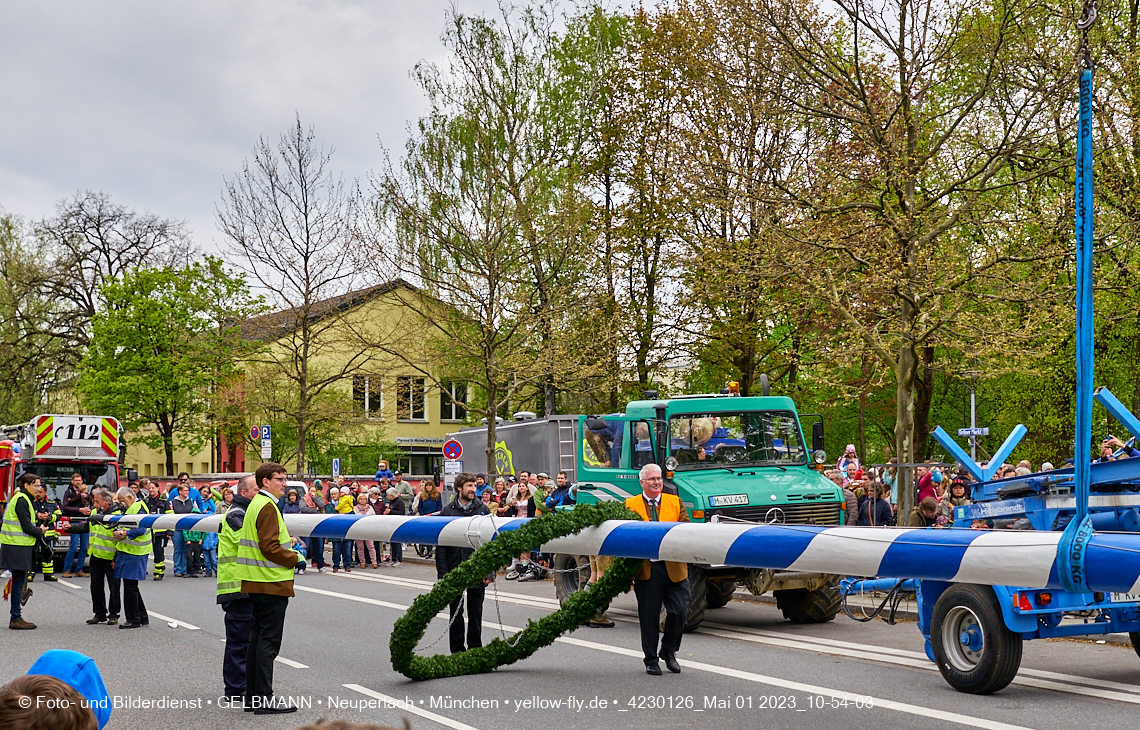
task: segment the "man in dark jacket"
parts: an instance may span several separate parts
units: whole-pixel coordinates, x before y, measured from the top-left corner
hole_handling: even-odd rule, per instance
[[[121,581],[114,577],[113,565],[117,550],[113,540],[111,527],[100,522],[85,521],[72,524],[71,533],[90,535],[90,560],[91,572],[90,591],[92,602],[93,617],[86,622],[91,625],[103,623],[117,625],[122,604],[121,599]],[[93,491],[92,496],[96,516],[121,513],[122,507],[113,501],[110,492],[103,488],[98,488]],[[104,590],[105,583],[110,589],[109,603]]]
[[[34,570],[39,540],[43,538],[43,530],[36,525],[32,504],[35,491],[40,487],[40,476],[33,474],[25,474],[20,477],[18,490],[11,496],[4,512],[0,532],[0,570],[11,570],[11,608],[10,629],[36,629],[36,624],[22,620],[21,606],[32,596],[25,582],[29,573]]]
[[[492,581],[489,576],[480,583],[467,588],[466,593],[468,626],[466,632],[466,648],[464,644],[465,632],[462,610],[463,596],[459,597],[450,604],[450,649],[453,654],[481,646],[482,609],[486,586]],[[481,500],[476,499],[476,478],[474,474],[465,472],[456,475],[454,484],[456,494],[454,499],[440,511],[440,516],[465,517],[488,514],[488,510]],[[474,549],[440,545],[436,552],[437,578],[441,578],[473,554]]]
[[[139,483],[143,501],[150,515],[160,515],[172,513],[168,500],[163,497],[157,485],[144,477]],[[171,534],[169,530],[152,532],[153,574],[153,581],[160,581],[165,577],[165,546]]]
[[[55,529],[56,522],[63,516],[58,502],[49,498],[45,486],[41,483],[33,492],[35,496],[33,504],[36,522],[43,532],[43,540],[46,545],[40,554],[40,569],[46,582],[57,582],[58,578],[54,574],[54,553],[55,539],[58,534]],[[28,576],[29,581],[34,580],[34,574]]]
[[[64,493],[61,505],[61,514],[69,519],[81,521],[91,515],[91,510],[88,493],[82,474],[77,472],[72,474],[68,488]],[[85,532],[76,533],[72,530],[68,551],[64,561],[62,578],[70,578],[73,574],[79,577],[89,577],[84,569],[89,547],[88,536]]]
[[[388,489],[387,494],[388,501],[387,510],[387,514],[403,516],[407,514],[407,508],[400,493],[396,488],[393,487]],[[391,567],[402,567],[402,549],[403,545],[400,543],[393,542],[390,544],[391,556]]]
[[[889,501],[890,491],[890,486],[883,483],[875,483],[875,489],[878,498],[865,500],[859,508],[858,526],[887,526],[894,523],[894,515]]]

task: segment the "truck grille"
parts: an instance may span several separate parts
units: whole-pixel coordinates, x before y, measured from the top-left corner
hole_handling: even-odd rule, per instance
[[[108,454],[99,446],[88,447],[84,446],[51,446],[45,450],[42,454],[37,455],[37,458],[52,457],[77,458],[90,458],[102,460],[107,458]]]
[[[779,513],[770,513],[774,508],[783,511],[782,524],[838,525],[840,516],[840,502],[824,502],[812,504],[784,504],[776,506],[752,506],[729,508],[719,508],[712,510],[726,517],[764,524],[771,522]]]

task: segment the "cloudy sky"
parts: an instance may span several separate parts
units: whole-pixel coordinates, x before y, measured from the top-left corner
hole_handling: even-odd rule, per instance
[[[188,223],[202,249],[219,250],[213,214],[225,178],[236,174],[261,134],[274,139],[299,115],[304,124],[314,124],[319,143],[335,148],[334,166],[361,180],[381,166],[382,144],[398,156],[410,125],[425,109],[422,94],[407,72],[418,62],[442,60],[440,36],[451,0],[264,0],[169,2],[106,0],[0,0],[0,208],[33,221],[50,214],[55,202],[84,189],[105,190],[118,203]],[[497,14],[496,0],[456,0],[459,12]]]

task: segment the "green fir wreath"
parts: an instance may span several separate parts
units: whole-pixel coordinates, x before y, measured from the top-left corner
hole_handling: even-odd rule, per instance
[[[468,588],[508,564],[520,553],[538,548],[556,538],[567,536],[609,520],[640,519],[621,502],[603,502],[574,508],[531,520],[518,529],[499,533],[494,540],[478,549],[457,568],[438,581],[431,592],[417,597],[406,613],[395,623],[390,640],[390,652],[393,668],[414,681],[483,673],[523,659],[553,642],[562,634],[574,630],[600,614],[615,596],[630,589],[632,579],[643,561],[618,558],[589,590],[576,592],[566,599],[561,609],[536,621],[529,620],[523,630],[507,639],[496,638],[487,645],[451,655],[418,656],[414,649],[423,637],[430,621]]]

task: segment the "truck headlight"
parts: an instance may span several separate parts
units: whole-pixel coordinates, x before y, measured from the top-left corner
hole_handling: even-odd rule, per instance
[[[818,464],[824,464],[827,460],[827,456],[825,450],[820,449],[813,452],[814,461]]]

